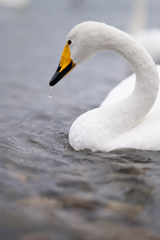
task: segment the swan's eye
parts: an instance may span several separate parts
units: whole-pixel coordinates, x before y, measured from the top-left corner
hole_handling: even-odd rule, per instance
[[[70,40],[68,40],[68,45],[71,45],[72,41]]]

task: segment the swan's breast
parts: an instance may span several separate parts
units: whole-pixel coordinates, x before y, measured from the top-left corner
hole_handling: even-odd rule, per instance
[[[77,118],[73,123],[70,129],[69,136],[69,141],[71,146],[76,150],[90,149],[93,151],[106,149],[106,145],[108,136],[108,130],[106,127],[106,120],[104,115],[100,108],[99,108],[92,110],[85,113]]]

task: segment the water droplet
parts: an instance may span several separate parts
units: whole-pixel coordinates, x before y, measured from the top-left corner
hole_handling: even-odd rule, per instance
[[[52,96],[52,92],[53,86],[52,88],[51,86],[50,91],[49,97],[51,98]]]

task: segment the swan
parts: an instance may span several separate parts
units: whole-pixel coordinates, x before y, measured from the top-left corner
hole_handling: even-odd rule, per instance
[[[0,6],[6,6],[16,8],[22,8],[26,6],[27,6],[30,1],[31,0],[0,0]]]
[[[59,81],[77,65],[91,58],[93,55],[102,50],[112,50],[117,52],[128,60],[135,72],[130,78],[123,81],[121,86],[112,91],[99,108],[88,111],[77,118],[73,123],[69,132],[69,143],[76,151],[87,149],[89,149],[94,152],[97,151],[103,151],[108,152],[115,149],[130,148],[148,150],[160,150],[160,96],[158,95],[159,89],[159,78],[160,68],[155,65],[151,57],[145,49],[132,37],[126,33],[104,23],[89,21],[87,22],[83,22],[74,27],[69,33],[66,38],[65,46],[57,69],[49,84],[53,86]],[[126,81],[129,89],[123,89],[123,86],[126,86]],[[120,91],[119,95],[113,95]]]
[[[152,57],[155,62],[156,63],[160,63],[160,29],[156,28],[146,28],[146,24],[148,5],[148,0],[136,0],[135,3],[132,15],[132,17],[128,33],[131,35],[144,46],[149,53]]]

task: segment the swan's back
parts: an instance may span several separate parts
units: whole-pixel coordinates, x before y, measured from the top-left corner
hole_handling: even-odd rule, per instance
[[[156,29],[145,29],[138,32],[132,35],[135,39],[141,43],[150,54],[155,62],[159,64],[160,62],[160,30],[155,28]]]
[[[111,90],[105,99],[101,104],[102,108],[103,107],[107,105],[115,103],[125,98],[130,95],[133,91],[135,86],[136,79],[135,74],[133,74],[131,75],[118,84],[115,88]],[[157,65],[157,69],[160,77],[160,65]],[[157,101],[160,95],[160,92],[157,97]],[[160,101],[159,99],[159,103],[160,105]],[[158,104],[157,102],[155,103]]]
[[[151,110],[149,112],[140,123],[129,131],[124,134],[119,136],[113,143],[110,143],[110,146],[111,150],[117,148],[132,148],[146,150],[144,149],[151,150],[155,150],[160,149],[160,96],[160,92],[159,92],[155,103]],[[118,102],[124,98],[125,98],[131,94],[134,89],[136,79],[135,77],[135,73],[124,80],[120,83],[111,91],[103,102],[102,101],[101,107],[104,107],[112,104]],[[160,65],[156,66],[160,77]]]

